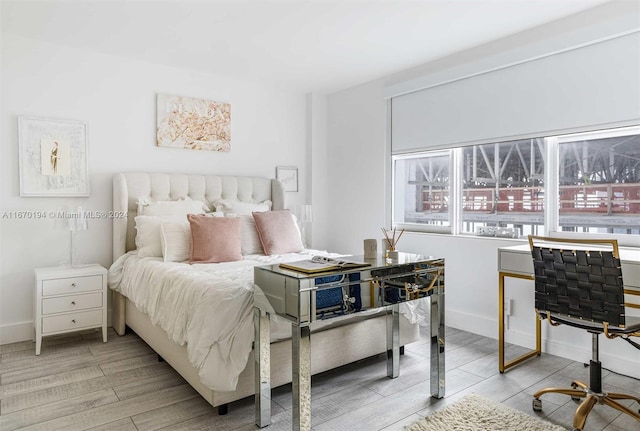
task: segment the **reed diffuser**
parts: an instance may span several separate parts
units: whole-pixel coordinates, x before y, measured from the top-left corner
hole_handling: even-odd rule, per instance
[[[387,261],[396,262],[398,261],[399,255],[398,251],[396,249],[397,244],[401,237],[404,232],[404,228],[398,233],[395,227],[393,229],[388,231],[383,228],[381,228],[383,232],[387,246],[387,251],[385,256]]]
[[[396,239],[397,232],[395,227],[391,230],[387,231],[386,229],[382,228],[381,229],[384,235],[388,248],[388,250],[392,251],[396,251],[396,246],[401,237],[404,232],[404,228],[400,231]]]

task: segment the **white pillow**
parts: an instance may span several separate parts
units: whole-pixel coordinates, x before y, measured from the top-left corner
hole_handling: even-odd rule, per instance
[[[161,243],[163,260],[166,262],[179,262],[188,261],[190,257],[191,238],[190,225],[187,219],[183,222],[175,221],[161,221]]]
[[[162,217],[156,216],[140,215],[135,217],[135,221],[136,233],[135,242],[138,252],[138,256],[143,257],[162,257],[161,228],[162,221],[187,222],[186,215],[180,216],[168,216]]]
[[[147,197],[141,197],[138,201],[138,215],[157,216],[170,216],[192,214],[204,214],[208,209],[205,204],[200,201],[187,198],[181,200],[171,201],[152,201]]]
[[[224,212],[225,214],[232,213],[239,215],[250,215],[254,212],[262,212],[271,210],[272,203],[270,200],[266,200],[260,203],[240,202],[242,201],[221,199],[214,202],[213,204],[217,212]]]
[[[242,255],[257,254],[265,254],[258,233],[253,216],[251,215],[241,215],[241,249]]]

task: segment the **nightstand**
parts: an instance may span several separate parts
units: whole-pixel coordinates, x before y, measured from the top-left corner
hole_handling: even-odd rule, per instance
[[[99,265],[89,265],[81,267],[52,267],[35,269],[35,290],[34,319],[36,350],[36,355],[40,355],[42,337],[45,336],[101,327],[102,329],[103,342],[107,342],[107,270]]]

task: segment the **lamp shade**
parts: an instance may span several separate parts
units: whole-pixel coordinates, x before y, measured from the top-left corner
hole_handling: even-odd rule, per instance
[[[56,216],[54,220],[54,229],[58,230],[75,231],[88,230],[88,223],[85,210],[83,206],[74,207],[64,206],[59,206],[56,211]]]
[[[298,217],[300,222],[303,223],[308,223],[313,221],[312,212],[312,206],[308,204],[304,204],[299,206],[298,213]]]
[[[88,230],[88,222],[85,209],[83,206],[78,206],[75,211],[71,213],[72,215],[68,222],[69,230],[75,231]]]

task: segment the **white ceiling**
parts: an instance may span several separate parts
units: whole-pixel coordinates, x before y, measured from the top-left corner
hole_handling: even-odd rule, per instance
[[[2,1],[2,31],[18,35],[155,63],[188,68],[218,75],[229,75],[279,84],[298,91],[332,92],[381,77],[605,3],[610,0],[354,0],[332,1],[327,0],[143,1]]]

